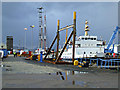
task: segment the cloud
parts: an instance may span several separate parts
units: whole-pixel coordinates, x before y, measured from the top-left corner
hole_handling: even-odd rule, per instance
[[[37,8],[41,7],[42,6],[46,12],[47,18],[47,43],[50,45],[52,41],[55,36],[57,28],[57,20],[60,19],[60,27],[61,27],[72,24],[73,22],[73,11],[76,11],[77,13],[77,35],[84,35],[84,23],[86,19],[89,21],[90,26],[90,30],[89,34],[92,35],[97,35],[98,37],[102,36],[104,40],[109,40],[111,35],[112,34],[114,29],[118,23],[117,18],[118,20],[118,8],[117,3],[111,2],[112,3],[106,2],[97,2],[99,3],[91,2],[74,2],[76,3],[68,2],[63,3],[65,2],[57,3],[59,2],[53,3],[54,2],[47,3],[49,2],[44,3],[40,2],[21,2],[23,3],[17,2],[3,2],[2,6],[2,12],[3,20],[2,18],[3,30],[3,40],[5,44],[5,39],[7,35],[13,35],[14,39],[14,45],[18,45],[18,42],[19,40],[24,41],[24,28],[26,27],[28,28],[27,35],[27,47],[31,48],[31,30],[30,25],[35,25],[34,32],[34,47],[37,47],[38,45],[38,37],[39,29],[38,24],[39,26],[38,20],[39,22],[38,16],[38,12]],[[61,32],[61,45],[64,43],[62,43],[65,39],[65,33],[63,32]]]

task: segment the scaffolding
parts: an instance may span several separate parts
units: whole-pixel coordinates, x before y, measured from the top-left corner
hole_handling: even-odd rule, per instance
[[[44,50],[46,50],[46,13],[44,16]]]
[[[39,32],[39,48],[43,48],[43,20],[42,19],[43,7],[39,7],[41,8],[37,8],[39,13],[39,29],[40,27]]]

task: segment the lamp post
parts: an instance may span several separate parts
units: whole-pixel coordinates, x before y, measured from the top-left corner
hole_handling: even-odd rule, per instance
[[[24,49],[26,49],[26,34],[27,28],[24,28],[25,32],[25,40]]]
[[[33,28],[32,29],[32,38],[31,42],[32,50],[33,52],[33,31],[34,25],[33,25],[29,27]]]

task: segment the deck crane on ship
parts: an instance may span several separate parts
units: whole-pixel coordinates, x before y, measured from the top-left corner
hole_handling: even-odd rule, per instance
[[[105,48],[104,53],[114,53],[114,46],[113,42],[118,31],[119,28],[120,30],[120,27],[117,26],[115,30],[114,32],[113,30],[113,33],[111,37],[107,46],[107,48]],[[113,48],[111,50],[110,47],[113,43]]]

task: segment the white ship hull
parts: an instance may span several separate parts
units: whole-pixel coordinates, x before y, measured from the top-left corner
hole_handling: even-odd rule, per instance
[[[90,57],[104,57],[105,56],[105,53],[104,53],[104,48],[75,48],[75,58],[85,58],[85,57],[89,57],[90,58]],[[63,55],[60,57],[65,59],[66,58],[66,59],[72,59],[72,48],[67,51],[63,52]],[[83,53],[86,52],[86,54]],[[100,49],[102,49],[100,50]],[[101,51],[101,52],[100,52]],[[91,53],[92,52],[92,53]]]
[[[78,38],[79,39],[75,41],[75,58],[83,58],[88,57],[86,58],[90,57],[88,58],[95,57],[104,57],[105,56],[104,52],[104,48],[103,41],[99,40],[97,40],[97,36],[81,36]],[[72,49],[72,43],[67,50],[68,51],[63,52],[62,56],[61,57],[61,58],[66,59],[72,59],[72,55],[73,49],[72,51],[73,47]]]

